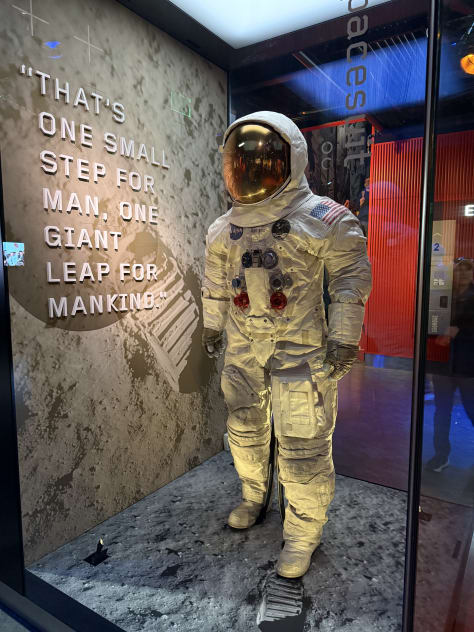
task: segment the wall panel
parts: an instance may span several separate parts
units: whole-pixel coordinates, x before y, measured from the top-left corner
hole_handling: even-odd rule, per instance
[[[365,350],[370,353],[409,358],[413,356],[413,333],[419,220],[422,147],[422,138],[374,144],[371,162],[371,187],[368,254],[373,264],[374,286],[367,306]],[[474,203],[474,131],[465,131],[457,133],[439,135],[437,142],[437,169],[435,199],[435,219],[456,220],[456,234],[455,257],[474,258],[474,216],[466,216],[465,206]],[[438,348],[430,339],[428,349],[429,359],[443,361],[447,359],[446,350]]]
[[[202,355],[200,289],[206,228],[227,209],[215,136],[226,128],[226,73],[113,0],[45,0],[33,3],[34,18],[27,0],[2,3],[0,11],[0,130],[7,239],[25,243],[25,267],[9,269],[25,550],[27,564],[108,518],[221,450],[226,414],[215,364]],[[154,267],[150,277],[120,276],[122,264]],[[78,160],[84,169],[100,162],[107,172],[96,180],[78,176]],[[109,307],[90,313],[91,296],[115,297]],[[49,298],[67,301],[68,313],[48,314]],[[43,188],[62,195],[62,209],[43,199]],[[61,236],[61,244],[48,244],[44,230],[49,226],[56,227],[52,234]],[[108,247],[96,244],[96,231],[109,233]],[[57,171],[45,171],[42,151],[57,165]],[[76,266],[74,280],[63,279],[64,265]],[[86,207],[87,196],[98,200],[98,213]],[[131,306],[131,294],[143,296],[140,309]],[[74,141],[62,125],[61,118],[76,130]],[[108,273],[99,281],[96,266],[108,265]],[[133,217],[120,213],[121,203],[128,204]],[[154,184],[145,190],[144,176],[152,176]],[[68,245],[68,229],[74,229],[73,246]],[[81,143],[81,130],[93,138]],[[95,273],[79,279],[82,269]],[[136,218],[136,205],[146,210]],[[41,129],[41,112],[48,113]],[[113,244],[112,232],[120,234]]]

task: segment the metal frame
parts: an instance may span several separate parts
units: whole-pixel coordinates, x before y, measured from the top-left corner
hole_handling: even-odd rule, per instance
[[[31,600],[17,592],[5,584],[0,583],[0,600],[2,608],[6,613],[24,626],[29,630],[45,632],[71,632],[74,630],[34,604]]]
[[[1,160],[0,153],[0,332],[0,409],[2,413],[0,424],[0,505],[2,509],[2,524],[0,544],[0,581],[7,584],[20,593],[24,594],[24,583],[23,570],[24,566],[21,512],[21,504],[16,420],[15,415],[12,350],[11,345],[10,314],[8,280],[7,270],[3,265],[4,217]]]
[[[430,0],[430,6],[425,99],[426,97],[422,167],[418,267],[416,290],[416,302],[412,391],[410,451],[409,464],[408,503],[404,591],[403,632],[412,632],[414,621],[419,513],[421,481],[424,409],[424,395],[427,333],[428,328],[429,282],[431,255],[431,238],[436,152],[436,136],[435,131],[437,102],[439,83],[441,27],[441,0]]]
[[[123,629],[111,622],[41,579],[29,571],[25,570],[25,596],[35,605],[42,609],[47,614],[51,615],[77,632],[123,632]],[[56,632],[56,628],[52,627],[50,632]]]
[[[24,571],[25,593],[21,594],[4,583],[0,582],[0,602],[2,609],[30,630],[41,632],[123,632],[123,630],[80,603],[25,569]]]

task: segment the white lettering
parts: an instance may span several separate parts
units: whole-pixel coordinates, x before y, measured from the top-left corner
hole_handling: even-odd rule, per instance
[[[95,103],[94,111],[96,115],[98,115],[100,111],[100,102],[103,98],[102,96],[94,92],[91,92],[90,96],[94,99]]]
[[[47,282],[50,283],[59,283],[61,279],[55,278],[53,278],[52,273],[52,266],[51,262],[47,262],[46,264]]]
[[[115,301],[119,295],[115,294],[113,295],[107,295],[106,298],[107,310],[110,314],[112,310],[116,312],[118,312],[118,310],[114,304],[114,300]]]
[[[61,247],[61,239],[58,227],[52,226],[45,226],[44,231],[44,239],[46,244],[50,247]]]
[[[50,75],[47,74],[37,70],[36,72],[35,70],[35,75],[40,77],[40,92],[43,97],[46,93],[46,81],[50,79]]]
[[[149,162],[147,150],[145,144],[141,143],[143,144],[140,144],[137,156],[137,161],[138,161],[143,158],[147,161],[145,162]]]
[[[63,278],[66,283],[75,283],[76,281],[76,263],[72,262],[64,262],[63,265]]]
[[[139,293],[136,294],[132,293],[130,295],[130,310],[134,310],[135,309],[140,310],[141,308],[141,294]]]
[[[54,174],[57,172],[57,168],[56,155],[52,152],[44,150],[40,153],[40,157],[42,164],[42,168],[44,172]]]
[[[83,88],[82,87],[77,90],[76,96],[73,103],[73,107],[78,107],[78,105],[83,105],[86,111],[89,111],[89,107],[85,93]]]
[[[149,292],[145,292],[143,296],[144,298],[144,309],[152,309],[154,306],[154,297],[153,293]]]
[[[135,140],[131,139],[129,141],[127,145],[127,139],[121,136],[120,141],[120,154],[123,156],[130,158],[134,158],[134,141]]]
[[[63,227],[66,237],[64,243],[62,242],[60,229],[56,226],[46,226],[44,229],[44,238],[45,242],[48,246],[53,248],[60,247],[81,249],[84,245],[91,249],[94,247],[97,250],[108,250],[108,235],[110,235],[113,241],[114,250],[118,251],[118,239],[122,236],[121,232],[113,231],[107,232],[99,229],[95,229],[89,233],[88,229],[84,228],[80,229],[79,234],[74,244],[73,237],[75,233],[75,228],[71,227]],[[107,264],[101,264],[107,266],[104,270],[108,273],[109,269]]]
[[[45,187],[43,189],[43,206],[45,210],[62,211],[62,192],[59,190],[55,190],[54,199],[51,195],[49,188]]]
[[[124,106],[121,103],[115,102],[112,104],[113,118],[114,120],[119,123],[123,123],[125,120]]]
[[[75,316],[78,311],[80,311],[85,314],[87,314],[86,308],[85,307],[84,302],[81,296],[76,296],[71,311],[71,316]]]
[[[79,282],[82,283],[86,278],[91,280],[94,281],[94,278],[90,264],[86,262],[86,263],[83,264],[81,272],[79,276]]]
[[[67,302],[66,297],[61,297],[59,301],[59,306],[56,302],[54,298],[48,298],[48,309],[50,318],[55,318],[55,317],[59,318],[63,316],[67,316]]]
[[[88,147],[92,147],[92,128],[89,126],[81,123],[80,128],[80,141],[83,146]]]
[[[470,217],[474,216],[474,204],[469,204],[471,205],[466,205],[464,208],[464,212],[465,216]]]
[[[55,100],[59,101],[60,97],[61,94],[62,96],[63,94],[65,103],[68,104],[70,100],[69,82],[65,82],[64,87],[65,88],[60,88],[59,81],[60,80],[56,78],[54,83],[55,87]]]
[[[102,282],[103,277],[109,274],[110,270],[110,268],[109,264],[105,263],[98,263],[97,266],[97,281]]]
[[[75,143],[75,122],[73,121],[70,122],[62,116],[60,121],[61,129],[61,140],[66,140],[67,136],[71,143]]]
[[[43,134],[50,136],[54,136],[56,132],[56,122],[55,117],[51,114],[47,112],[41,112],[39,115],[39,127]]]
[[[96,309],[98,313],[102,314],[103,312],[103,296],[100,295],[96,297],[96,296],[91,295],[90,298],[90,306],[89,306],[91,315],[92,314],[94,314]]]

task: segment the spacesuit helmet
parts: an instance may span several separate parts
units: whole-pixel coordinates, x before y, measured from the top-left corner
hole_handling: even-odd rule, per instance
[[[274,196],[285,188],[291,180],[290,145],[282,136],[269,125],[259,122],[246,121],[232,129],[227,137],[222,150],[223,157],[222,164],[223,176],[226,188],[234,201],[244,205],[256,204]]]

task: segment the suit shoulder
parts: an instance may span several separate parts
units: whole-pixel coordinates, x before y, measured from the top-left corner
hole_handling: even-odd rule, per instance
[[[313,207],[309,211],[309,216],[321,221],[324,225],[330,228],[342,221],[353,220],[358,221],[355,215],[346,207],[328,197],[324,196],[316,199]]]
[[[227,233],[227,229],[230,223],[230,209],[228,212],[218,217],[209,227],[207,235],[207,239],[209,244],[211,244],[223,238]]]

